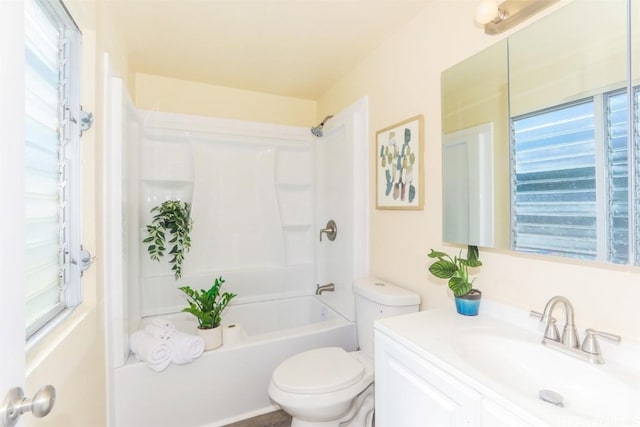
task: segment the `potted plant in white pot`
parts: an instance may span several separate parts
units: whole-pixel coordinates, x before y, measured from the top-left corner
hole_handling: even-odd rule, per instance
[[[198,335],[202,336],[205,341],[205,350],[210,350],[219,347],[222,343],[222,331],[221,324],[223,312],[233,298],[238,295],[227,292],[221,293],[221,288],[225,281],[222,277],[215,279],[214,284],[207,290],[203,290],[197,291],[188,286],[183,286],[179,288],[186,296],[189,307],[185,308],[181,311],[193,314],[198,320]]]
[[[479,259],[479,252],[477,246],[468,245],[467,258],[462,258],[462,251],[456,256],[452,257],[445,253],[431,249],[428,257],[437,259],[429,268],[430,273],[439,278],[444,279],[448,279],[448,285],[454,294],[457,312],[464,315],[477,315],[479,308],[481,297],[481,291],[473,288],[473,283],[476,279],[469,280],[469,273],[468,269],[482,266],[482,262]]]

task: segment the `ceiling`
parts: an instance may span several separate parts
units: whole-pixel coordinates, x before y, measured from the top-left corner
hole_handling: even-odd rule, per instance
[[[133,72],[146,73],[285,96],[315,100],[338,79],[397,29],[418,13],[430,0],[105,0],[104,4],[127,49],[130,67]]]

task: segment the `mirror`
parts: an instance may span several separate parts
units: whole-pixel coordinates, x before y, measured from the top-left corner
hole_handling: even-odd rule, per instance
[[[509,200],[508,177],[509,166],[507,41],[503,40],[442,73],[442,117],[443,139],[442,155],[443,167],[443,239],[448,242],[487,247],[508,247]]]
[[[507,38],[442,73],[443,177],[443,239],[448,242],[622,263],[629,263],[628,179],[625,174],[628,130],[625,108],[627,100],[627,0],[595,1],[575,0]],[[636,65],[634,78],[637,85],[640,71]]]

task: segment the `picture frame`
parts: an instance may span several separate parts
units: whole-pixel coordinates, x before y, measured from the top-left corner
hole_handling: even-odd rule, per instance
[[[376,132],[376,167],[376,209],[420,210],[424,209],[424,140],[424,119],[422,115],[418,115],[380,130]]]

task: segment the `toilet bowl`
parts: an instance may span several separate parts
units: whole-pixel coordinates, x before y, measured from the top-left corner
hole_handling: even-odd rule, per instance
[[[268,389],[269,397],[292,417],[292,427],[368,427],[372,426],[374,403],[373,322],[378,318],[408,313],[417,311],[419,306],[419,295],[373,278],[357,280],[354,284],[356,319],[360,351],[348,352],[339,347],[326,347],[309,350],[295,355],[281,363],[274,371]]]
[[[311,350],[295,355],[277,367],[273,374],[269,387],[269,394],[273,400],[279,403],[282,408],[293,417],[292,427],[313,426],[334,427],[353,418],[360,407],[370,395],[371,406],[369,410],[373,410],[373,390],[372,386],[374,377],[373,363],[360,352],[347,352],[339,347],[325,347]]]

